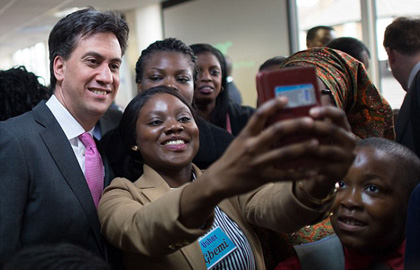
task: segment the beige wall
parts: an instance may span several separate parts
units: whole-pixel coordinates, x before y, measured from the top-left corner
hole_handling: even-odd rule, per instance
[[[279,55],[287,55],[289,50],[286,0],[197,0],[164,9],[163,15],[164,37],[175,37],[182,40],[189,45],[193,43],[209,43],[221,49],[223,53],[230,55],[233,61],[233,74],[234,80],[241,92],[245,105],[256,106],[256,96],[255,77],[259,66],[267,59]]]

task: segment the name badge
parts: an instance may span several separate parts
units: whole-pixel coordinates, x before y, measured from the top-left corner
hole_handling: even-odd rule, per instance
[[[214,266],[229,254],[237,248],[235,244],[231,240],[222,230],[220,227],[216,227],[216,228],[209,232],[205,235],[199,238],[199,243],[206,263],[207,269],[211,269]]]

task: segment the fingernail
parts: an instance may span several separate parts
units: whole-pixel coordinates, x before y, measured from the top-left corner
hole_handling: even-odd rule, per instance
[[[284,96],[279,96],[278,99],[279,100],[283,103],[287,103],[288,102],[288,98]]]
[[[314,116],[316,116],[320,114],[321,110],[321,108],[319,107],[314,107],[310,109],[310,114]]]

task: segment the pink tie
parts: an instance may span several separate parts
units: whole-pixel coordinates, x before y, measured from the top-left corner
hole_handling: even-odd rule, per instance
[[[85,157],[85,173],[86,179],[94,201],[96,208],[97,208],[99,201],[103,188],[104,174],[103,165],[100,154],[97,149],[93,137],[88,133],[86,132],[78,136],[78,137],[82,142],[86,148]]]

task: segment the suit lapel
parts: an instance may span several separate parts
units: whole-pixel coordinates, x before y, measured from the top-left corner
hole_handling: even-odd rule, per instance
[[[418,91],[420,91],[420,72],[418,72],[408,92],[400,109],[395,127],[396,133],[396,141],[406,146],[416,153],[419,157],[420,155],[420,104],[419,95]]]
[[[417,155],[419,155],[420,153],[420,101],[419,96],[420,98],[418,91],[420,91],[420,72],[417,74],[410,91],[412,95],[411,100],[410,116],[411,122],[412,131],[413,135],[414,149]]]
[[[100,226],[99,221],[92,197],[84,176],[81,170],[72,148],[59,124],[51,112],[45,104],[42,106],[38,106],[33,110],[35,120],[45,128],[40,134],[41,137],[66,182],[74,193],[91,223],[93,230],[99,246],[103,252],[104,244],[100,232]],[[58,182],[61,179],[57,179]]]
[[[407,127],[409,122],[411,106],[410,102],[412,94],[411,93],[412,88],[407,93],[405,97],[402,105],[398,114],[397,120],[395,124],[396,138],[396,142],[401,142],[406,132]]]

